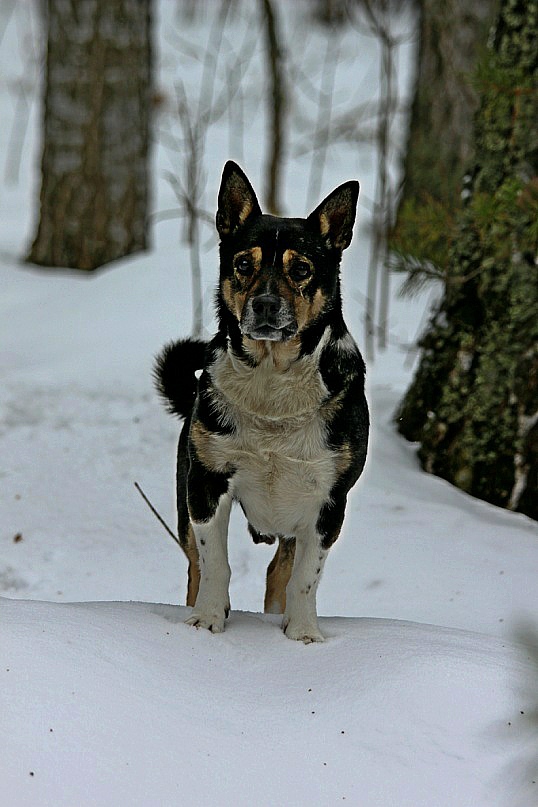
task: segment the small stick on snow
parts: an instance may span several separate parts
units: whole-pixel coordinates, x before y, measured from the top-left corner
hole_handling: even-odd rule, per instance
[[[134,485],[152,512],[161,524],[176,543],[181,547],[179,539],[160,515],[141,488],[139,484],[135,480]]]

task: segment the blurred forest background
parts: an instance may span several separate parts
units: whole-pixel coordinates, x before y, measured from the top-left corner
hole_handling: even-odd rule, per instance
[[[221,170],[212,163],[211,138],[217,123],[227,122],[229,156],[248,166],[245,133],[259,119],[264,159],[262,198],[267,212],[285,215],[284,178],[300,159],[307,204],[313,207],[326,189],[326,166],[344,142],[375,159],[375,182],[360,199],[369,210],[370,245],[365,298],[359,302],[366,358],[371,363],[389,340],[391,285],[396,274],[404,294],[412,294],[428,283],[437,290],[435,308],[424,328],[415,378],[395,418],[401,433],[418,444],[422,466],[485,500],[538,518],[538,100],[538,5],[535,0],[445,0],[301,0],[167,0],[175,8],[166,59],[176,59],[174,85],[162,87],[155,67],[161,60],[153,32],[158,5],[150,0],[49,0],[35,4],[25,18],[34,33],[21,29],[21,49],[26,52],[26,73],[11,87],[15,113],[2,168],[5,182],[16,183],[28,118],[28,82],[40,81],[43,89],[41,178],[35,228],[26,261],[39,266],[93,271],[117,259],[151,247],[152,231],[163,219],[176,219],[190,263],[194,335],[202,335],[204,305],[202,265],[209,243],[214,245],[214,212],[207,200],[207,186]],[[167,179],[177,204],[167,210],[153,205],[152,145],[158,140],[169,152]],[[399,67],[404,49],[411,49],[416,66],[413,87],[404,86]],[[0,21],[0,39],[12,15],[22,18],[17,0],[4,0]],[[192,21],[202,16],[207,20],[208,41],[195,41],[190,34]],[[353,84],[353,65],[370,60],[365,87]],[[186,75],[197,72],[197,92],[187,91]],[[366,53],[360,44],[366,35],[373,43]]]

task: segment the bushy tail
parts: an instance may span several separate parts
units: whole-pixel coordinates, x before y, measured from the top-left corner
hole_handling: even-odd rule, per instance
[[[156,389],[165,401],[168,411],[183,418],[187,417],[192,412],[197,388],[197,380],[195,372],[204,368],[206,350],[208,343],[201,340],[188,339],[170,343],[166,345],[156,359],[154,367],[154,377]]]

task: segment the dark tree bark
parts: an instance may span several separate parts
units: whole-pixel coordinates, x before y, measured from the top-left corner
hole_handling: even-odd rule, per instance
[[[444,296],[421,342],[422,352],[419,368],[398,414],[399,429],[407,438],[420,442],[419,455],[424,468],[445,478],[470,493],[495,504],[538,517],[538,212],[538,91],[538,4],[533,0],[503,0],[490,50],[476,77],[481,99],[474,127],[475,160],[465,192],[466,200],[455,225]]]
[[[494,19],[497,0],[476,0],[470,3],[465,0],[420,0],[420,26],[417,77],[405,163],[405,180],[403,200],[408,198],[419,199],[425,195],[451,204],[459,193],[462,177],[472,155],[472,135],[473,117],[478,105],[478,99],[471,80],[478,59],[486,44],[488,30]]]
[[[263,13],[270,84],[270,92],[268,96],[268,107],[270,123],[268,143],[269,147],[266,172],[266,205],[269,212],[275,215],[281,215],[280,192],[285,139],[284,135],[285,127],[286,95],[282,51],[277,18],[271,0],[261,0]]]
[[[40,212],[37,232],[28,257],[29,261],[40,265],[91,270],[113,260],[146,248],[148,220],[148,163],[151,80],[150,0],[47,0],[48,45],[44,106],[44,120]]]

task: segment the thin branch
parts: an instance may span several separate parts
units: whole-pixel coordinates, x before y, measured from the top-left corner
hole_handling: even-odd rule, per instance
[[[160,515],[141,488],[139,484],[135,480],[134,485],[137,490],[151,511],[177,545],[181,547],[179,539]]]
[[[316,200],[320,194],[324,170],[329,144],[329,138],[326,133],[330,132],[335,80],[340,53],[340,46],[331,29],[327,37],[326,48],[320,83],[318,103],[318,115],[314,134],[313,157],[311,161],[307,195],[307,201]]]

